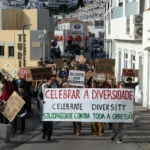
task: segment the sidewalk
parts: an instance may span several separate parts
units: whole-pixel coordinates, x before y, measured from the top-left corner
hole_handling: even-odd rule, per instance
[[[130,138],[131,138],[145,150],[150,150],[150,110],[148,110],[137,104],[136,104],[134,108],[134,113],[135,115],[139,115],[140,117],[140,126],[134,126],[134,127],[130,125],[127,125],[125,128],[125,134],[126,136],[130,136]]]
[[[34,110],[34,116],[30,118],[26,118],[26,128],[24,133],[22,134],[18,133],[20,132],[18,131],[14,134],[12,134],[11,141],[10,143],[5,143],[1,141],[0,142],[0,150],[4,150],[13,149],[18,146],[22,144],[26,141],[30,139],[33,135],[33,132],[38,128],[40,124],[40,120],[38,114],[37,109],[35,105],[32,105],[32,109]]]

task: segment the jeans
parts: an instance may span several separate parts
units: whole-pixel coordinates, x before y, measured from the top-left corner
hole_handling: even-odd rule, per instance
[[[118,139],[122,139],[124,131],[124,123],[112,123],[113,135],[114,138],[118,137],[116,138]]]

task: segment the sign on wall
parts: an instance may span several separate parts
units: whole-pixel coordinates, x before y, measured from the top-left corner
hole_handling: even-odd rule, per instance
[[[70,70],[69,73],[69,75],[68,84],[72,86],[79,86],[83,87],[84,86],[85,76],[85,72],[83,71]]]
[[[83,24],[79,23],[73,23],[75,24],[71,24],[71,30],[74,31],[83,31]]]
[[[44,101],[46,102],[43,107],[43,121],[65,121],[90,122],[119,122],[132,123],[133,121],[133,108],[134,90],[130,89],[100,89],[70,88],[62,88],[60,89],[46,89],[44,93]]]

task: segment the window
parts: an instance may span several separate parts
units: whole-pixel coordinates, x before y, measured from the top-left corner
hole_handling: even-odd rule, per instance
[[[135,55],[131,55],[131,68],[134,69],[135,69]]]
[[[124,58],[124,68],[127,69],[128,65],[128,54],[127,53],[123,54],[125,55]]]
[[[4,56],[4,46],[0,46],[0,56]]]
[[[9,53],[9,57],[14,57],[14,46],[10,46],[8,47]]]

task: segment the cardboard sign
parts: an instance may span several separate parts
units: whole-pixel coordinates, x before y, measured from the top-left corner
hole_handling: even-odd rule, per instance
[[[26,81],[33,81],[32,74],[31,73],[31,69],[35,67],[26,67]]]
[[[134,77],[138,77],[139,75],[139,70],[135,69],[123,69],[122,72],[122,76]]]
[[[43,112],[42,117],[43,121],[67,121],[74,122],[72,121],[79,122],[113,122],[132,123],[133,121],[133,108],[134,94],[134,90],[132,89],[111,89],[89,88],[56,88],[54,89],[45,89],[43,95],[45,103],[45,105],[43,105]]]
[[[6,103],[0,107],[0,111],[11,123],[24,105],[25,103],[25,102],[15,91],[10,97]]]
[[[10,65],[12,64],[7,61],[4,65],[0,71],[1,71],[1,73],[11,81],[15,78],[18,77],[18,70],[12,65]]]
[[[48,78],[52,75],[52,68],[50,67],[46,67],[42,68],[44,67],[40,67],[38,68],[34,68],[30,69],[31,71],[33,81],[34,80],[39,80],[43,79]]]
[[[26,76],[26,69],[27,68],[24,67],[20,68],[19,72],[19,76],[22,77]]]
[[[75,86],[79,86],[83,87],[84,86],[85,76],[85,72],[83,71],[70,70],[69,73],[69,77],[68,81],[69,85]]]
[[[86,75],[86,79],[92,77],[93,76],[93,72],[92,71],[88,71],[87,73],[86,71],[85,77]]]
[[[101,58],[103,59],[97,59],[95,65],[95,72],[98,73],[110,74],[114,75],[115,65],[115,59],[107,59]]]
[[[58,77],[56,77],[56,79],[59,83],[59,86],[62,82],[62,79]]]
[[[56,64],[49,64],[45,66],[48,67],[52,67],[50,68],[55,67],[56,69]]]
[[[86,62],[86,58],[82,55],[76,55],[76,62],[77,60],[80,64],[84,64]]]
[[[105,75],[107,74],[104,74],[94,73],[93,78],[93,80],[98,81],[105,81],[107,76]]]
[[[56,67],[59,68],[63,68],[64,66],[64,59],[62,58],[57,59],[53,60],[54,64],[56,64]]]

